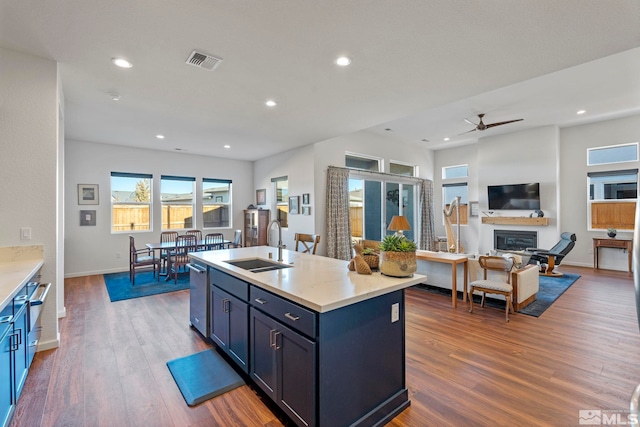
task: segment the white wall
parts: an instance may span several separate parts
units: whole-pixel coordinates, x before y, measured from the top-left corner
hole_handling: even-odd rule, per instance
[[[289,249],[295,248],[294,237],[296,232],[321,234],[321,241],[317,254],[326,255],[325,239],[326,173],[329,166],[345,167],[345,151],[379,157],[385,159],[385,170],[389,170],[389,161],[393,160],[418,165],[421,178],[433,179],[433,153],[416,145],[407,144],[364,131],[335,138],[270,157],[255,162],[255,181],[256,189],[267,188],[267,199],[271,208],[273,201],[273,186],[269,179],[286,175],[289,179],[289,194],[295,196],[310,193],[311,216],[289,215],[289,228],[283,232],[283,240]],[[275,232],[275,226],[272,231],[272,236]]]
[[[593,237],[606,237],[604,231],[588,231],[587,206],[587,171],[605,171],[609,170],[639,168],[639,162],[629,162],[588,168],[586,155],[587,148],[636,142],[640,141],[640,114],[630,117],[561,129],[560,136],[561,140],[560,149],[560,178],[561,184],[560,199],[562,203],[561,222],[563,230],[576,230],[577,238],[576,245],[567,260],[577,265],[588,266],[593,266]],[[602,248],[599,252],[600,257],[599,264],[601,268],[627,271],[627,256],[619,249]],[[633,238],[633,232],[618,231],[617,238]]]
[[[0,97],[2,101],[0,119],[2,154],[0,161],[1,180],[0,195],[2,206],[0,210],[0,246],[14,246],[42,244],[44,248],[44,262],[41,281],[50,282],[56,287],[58,274],[56,261],[57,247],[56,237],[57,229],[56,219],[58,190],[56,186],[57,179],[58,121],[58,84],[56,62],[0,48]],[[59,343],[57,317],[57,302],[55,297],[48,299],[42,314],[43,331],[39,349],[58,347]],[[20,240],[20,227],[31,227],[31,240]],[[50,295],[58,294],[55,289]]]
[[[232,239],[234,229],[242,227],[243,209],[251,203],[255,203],[255,193],[253,187],[253,164],[249,162],[171,152],[148,150],[119,146],[67,140],[65,148],[65,191],[67,195],[65,205],[65,277],[79,276],[128,270],[129,232],[113,234],[110,227],[110,172],[148,173],[153,175],[153,200],[160,201],[160,175],[169,175],[195,177],[198,184],[205,178],[232,179],[233,214],[231,227],[221,230],[227,239]],[[159,241],[161,229],[161,203],[155,203],[152,215],[153,231],[132,233],[135,237],[137,247],[144,247],[145,243]],[[77,184],[99,184],[99,205],[78,205]],[[96,209],[97,226],[79,226],[79,211]],[[201,202],[197,203],[196,210],[201,212]],[[201,225],[196,224],[206,234]],[[120,258],[115,257],[119,252]]]

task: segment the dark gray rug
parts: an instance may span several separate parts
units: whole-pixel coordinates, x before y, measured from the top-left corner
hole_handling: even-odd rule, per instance
[[[527,315],[538,317],[547,309],[573,284],[580,278],[580,275],[566,273],[561,277],[555,277],[539,276],[539,290],[535,301],[530,304],[518,312]],[[451,290],[423,284],[419,284],[414,287],[430,292],[451,297]],[[505,310],[505,301],[487,297],[484,305]],[[481,299],[481,295],[474,295],[474,304],[480,304]],[[462,300],[462,292],[458,291],[458,299]]]
[[[188,356],[168,361],[167,365],[186,402],[191,407],[245,384],[243,380],[215,349],[213,348]]]

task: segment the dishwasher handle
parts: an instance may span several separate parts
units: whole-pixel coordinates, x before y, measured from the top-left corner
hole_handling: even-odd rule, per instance
[[[199,274],[202,274],[207,272],[206,268],[196,264],[187,264],[188,268],[194,271]]]
[[[42,305],[45,301],[48,293],[52,285],[51,282],[47,284],[40,284],[38,290],[34,294],[29,301],[29,304],[32,306]]]

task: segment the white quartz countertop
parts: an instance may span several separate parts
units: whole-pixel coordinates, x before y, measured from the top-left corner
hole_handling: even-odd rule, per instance
[[[16,295],[19,291],[43,265],[43,259],[31,259],[29,260],[20,260],[0,262],[0,310],[4,309]]]
[[[192,258],[254,285],[302,305],[317,312],[326,312],[421,283],[425,280],[425,276],[417,274],[406,278],[397,278],[385,276],[378,272],[368,275],[361,275],[348,270],[348,262],[322,256],[305,254],[283,249],[283,263],[292,265],[294,267],[254,273],[227,263],[226,261],[260,258],[268,261],[270,252],[273,257],[272,261],[276,261],[278,256],[277,248],[266,246],[253,247],[199,252],[189,254]]]

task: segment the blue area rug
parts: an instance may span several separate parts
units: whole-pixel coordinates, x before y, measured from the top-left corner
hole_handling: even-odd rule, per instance
[[[145,272],[136,274],[135,283],[133,287],[129,278],[129,271],[119,273],[105,274],[104,279],[111,302],[154,295],[163,293],[172,292],[189,288],[189,273],[179,273],[177,284],[172,279],[165,281],[166,277],[160,277],[160,281],[154,276],[152,272]]]
[[[552,305],[555,300],[559,297],[573,284],[579,279],[581,275],[565,273],[562,277],[556,277],[539,276],[539,290],[537,294],[536,300],[517,313],[538,317],[547,309]],[[442,295],[451,296],[451,290],[441,288],[426,284],[419,284],[414,287]],[[505,310],[505,302],[502,300],[497,300],[488,296],[484,305]],[[474,295],[474,304],[480,304],[481,300],[481,295]],[[462,300],[462,292],[458,291],[458,299]]]
[[[186,402],[190,406],[194,406],[240,386],[246,383],[218,353],[212,348],[189,356],[168,361],[167,365]]]

